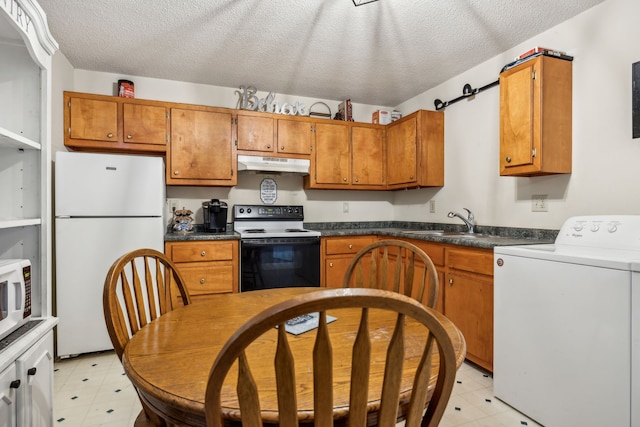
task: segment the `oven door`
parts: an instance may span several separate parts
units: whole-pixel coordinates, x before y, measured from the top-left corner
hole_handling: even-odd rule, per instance
[[[240,292],[262,289],[290,287],[309,287],[320,286],[320,237],[302,237],[300,238],[273,238],[241,239],[240,276]]]

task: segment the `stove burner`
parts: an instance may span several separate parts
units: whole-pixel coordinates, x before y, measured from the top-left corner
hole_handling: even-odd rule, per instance
[[[266,233],[266,230],[261,228],[256,228],[254,229],[249,229],[242,231],[245,233]]]
[[[302,229],[290,228],[288,228],[283,231],[285,232],[308,232],[308,230]]]

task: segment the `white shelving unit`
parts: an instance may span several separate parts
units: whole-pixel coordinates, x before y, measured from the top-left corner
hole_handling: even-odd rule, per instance
[[[24,258],[31,260],[32,316],[37,319],[9,336],[0,346],[0,424],[12,427],[53,426],[52,404],[53,330],[57,320],[52,315],[52,283],[51,254],[52,240],[51,176],[51,57],[58,48],[48,29],[44,12],[34,0],[0,1],[0,201],[0,259]]]
[[[30,0],[14,0],[10,2],[0,2],[0,201],[0,259],[28,258],[32,265],[33,300],[32,308],[34,316],[42,317],[51,316],[51,155],[50,151],[51,127],[51,57],[58,47],[46,27],[46,18],[38,4]]]

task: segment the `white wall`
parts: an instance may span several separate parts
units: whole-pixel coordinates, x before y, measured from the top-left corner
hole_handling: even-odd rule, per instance
[[[475,96],[474,100],[464,100],[445,109],[445,186],[438,190],[422,190],[396,194],[394,201],[394,219],[445,221],[448,210],[461,211],[464,206],[473,210],[478,224],[558,229],[569,216],[596,214],[640,214],[640,139],[632,139],[631,106],[631,64],[640,60],[640,24],[640,3],[636,0],[608,0],[576,17],[515,47],[508,51],[396,107],[405,114],[420,109],[434,109],[434,99],[449,100],[461,95],[463,86],[468,83],[475,89],[497,80],[501,68],[519,54],[535,46],[543,46],[565,51],[573,57],[573,174],[527,178],[499,177],[499,87],[492,88]],[[549,194],[549,212],[531,212],[531,198],[533,194]],[[436,202],[436,214],[428,214],[428,201],[432,197]]]
[[[636,0],[608,0],[598,6],[489,60],[431,90],[424,92],[396,107],[406,115],[418,109],[434,110],[434,99],[448,100],[459,97],[466,82],[476,89],[498,79],[501,68],[519,54],[537,45],[562,50],[573,56],[573,174],[527,178],[499,177],[499,87],[495,87],[447,108],[445,114],[445,187],[391,192],[303,190],[301,176],[272,176],[278,184],[278,204],[304,204],[308,221],[354,221],[395,220],[457,222],[446,217],[448,210],[462,211],[463,206],[474,210],[477,225],[487,225],[558,229],[568,216],[588,214],[640,214],[639,168],[640,140],[631,138],[631,64],[640,60],[640,26],[636,22],[640,14],[640,3]],[[70,67],[54,56],[54,77],[64,90],[114,95],[116,80],[124,78],[134,80],[136,97],[234,108],[237,102],[236,89],[81,70],[70,71]],[[218,198],[230,203],[259,203],[259,184],[266,175],[241,175],[236,188],[168,187],[167,197],[180,199],[185,207],[197,211],[204,200]],[[335,114],[338,102],[275,94],[279,102],[326,102]],[[531,212],[532,194],[548,194],[549,212]],[[369,122],[372,111],[382,107],[354,104],[354,116],[357,121]],[[62,123],[62,111],[54,111],[54,132],[56,123]],[[428,201],[435,200],[436,213],[428,214]],[[344,201],[349,203],[349,213],[342,213]],[[58,96],[54,82],[54,108]],[[56,79],[56,72],[63,74],[65,78]],[[195,221],[202,221],[199,210]],[[54,135],[54,147],[63,147],[58,144]]]

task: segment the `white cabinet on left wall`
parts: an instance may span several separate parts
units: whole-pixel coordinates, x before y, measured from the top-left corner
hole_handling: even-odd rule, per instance
[[[58,47],[48,29],[44,12],[34,0],[0,1],[0,201],[0,260],[15,259],[28,259],[31,264],[31,311],[24,310],[24,325],[0,341],[0,418],[2,425],[17,426],[53,426],[52,398],[53,328],[56,323],[52,310],[51,197],[51,58]],[[8,320],[0,315],[0,322]]]

